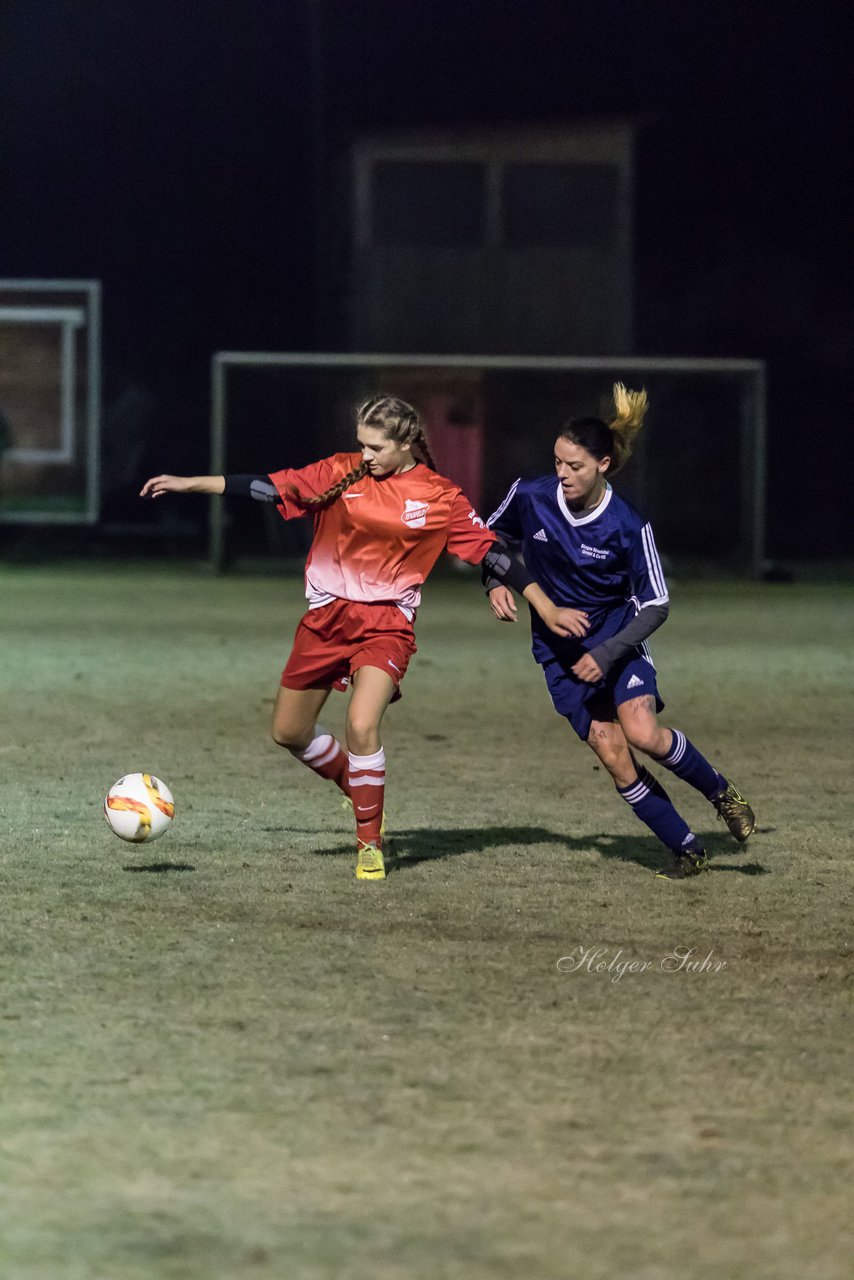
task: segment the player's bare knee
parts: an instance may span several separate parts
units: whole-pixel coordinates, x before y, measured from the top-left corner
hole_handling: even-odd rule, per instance
[[[628,756],[624,745],[616,742],[607,730],[592,728],[587,741],[588,745],[607,770],[612,773],[620,767],[622,756]]]
[[[654,726],[651,730],[647,725],[631,724],[624,725],[625,736],[630,748],[649,754],[653,754],[657,737],[657,731]]]
[[[651,725],[647,724],[624,724],[624,730],[627,741],[631,747],[655,758],[660,758],[668,753],[671,737],[671,732],[655,722]]]
[[[310,734],[308,737],[293,726],[279,726],[274,723],[271,727],[271,736],[276,745],[295,753],[303,752],[309,744]]]
[[[346,736],[349,751],[357,755],[370,755],[379,749],[379,739],[376,731],[370,732],[365,731],[359,732],[349,728]]]
[[[370,716],[363,718],[357,715],[348,717],[346,729],[346,736],[348,749],[355,754],[371,754],[379,749],[379,729],[376,719]]]
[[[655,701],[649,697],[642,697],[623,704],[619,710],[619,720],[625,739],[631,748],[653,756],[666,753],[666,745],[669,741],[670,733],[657,722]]]

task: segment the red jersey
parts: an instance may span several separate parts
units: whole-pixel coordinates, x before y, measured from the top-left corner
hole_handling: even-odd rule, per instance
[[[395,603],[410,620],[421,601],[421,586],[444,549],[470,563],[479,564],[496,539],[457,486],[420,462],[405,472],[378,477],[367,474],[326,507],[315,513],[314,535],[306,564],[306,595],[312,609],[337,600]],[[285,520],[308,514],[294,498],[294,491],[301,496],[318,496],[362,463],[361,453],[340,453],[301,469],[286,469],[269,475],[281,498],[278,509]]]

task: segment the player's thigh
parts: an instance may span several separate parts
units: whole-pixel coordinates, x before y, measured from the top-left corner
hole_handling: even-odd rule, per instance
[[[273,713],[271,731],[273,739],[279,744],[294,750],[304,750],[312,739],[317,718],[331,691],[327,688],[298,690],[279,686]]]
[[[365,665],[354,671],[352,682],[352,692],[347,714],[347,730],[348,742],[363,742],[378,734],[379,726],[385,711],[395,692],[397,686],[387,672],[376,667]],[[378,750],[378,745],[366,749]]]

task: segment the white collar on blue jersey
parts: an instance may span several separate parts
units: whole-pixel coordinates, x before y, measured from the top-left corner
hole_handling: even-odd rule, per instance
[[[562,513],[571,525],[578,526],[588,523],[599,517],[605,510],[610,502],[613,494],[612,486],[606,481],[606,491],[600,503],[584,515],[580,516],[574,515],[566,503],[560,481],[557,483],[557,497],[558,505]]]

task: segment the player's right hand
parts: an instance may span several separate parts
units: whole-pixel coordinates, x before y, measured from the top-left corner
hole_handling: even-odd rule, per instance
[[[163,474],[147,480],[140,491],[140,497],[147,498],[156,498],[167,493],[180,493],[189,491],[189,478]]]
[[[489,595],[490,606],[497,619],[508,622],[515,622],[517,618],[517,606],[511,590],[505,586],[501,585],[490,590]]]

